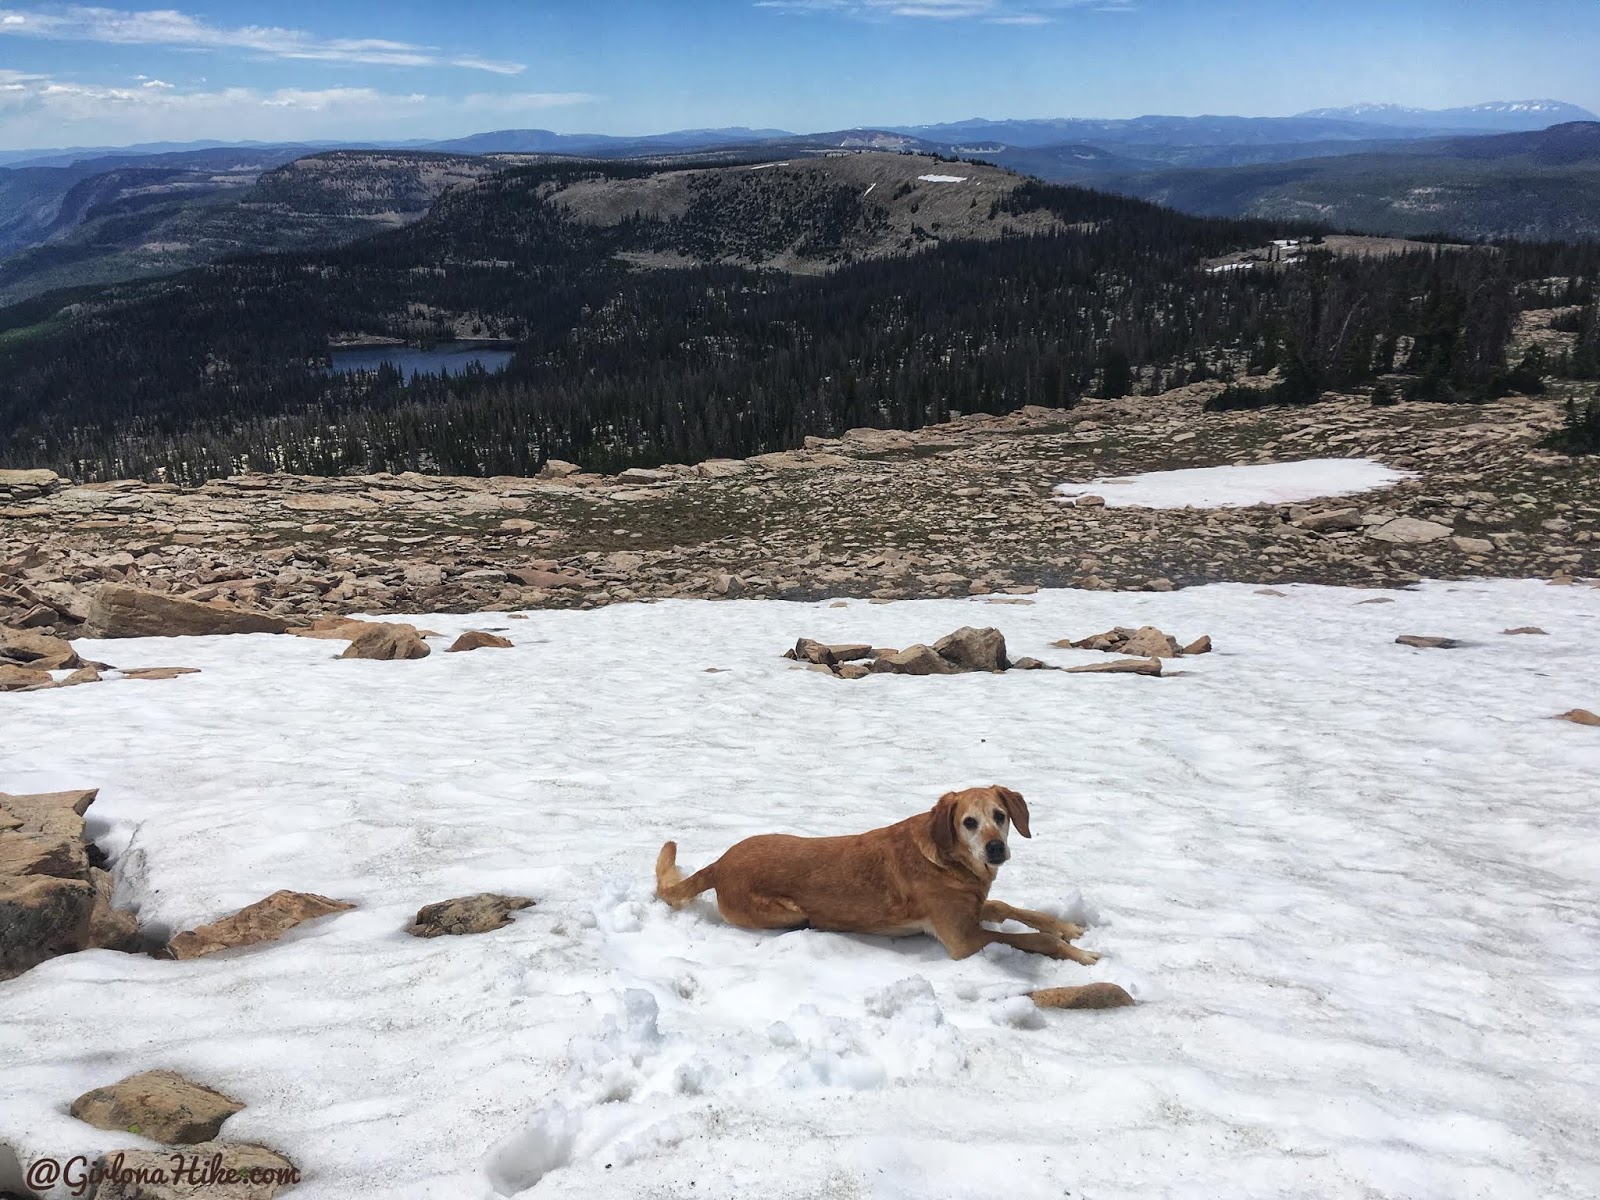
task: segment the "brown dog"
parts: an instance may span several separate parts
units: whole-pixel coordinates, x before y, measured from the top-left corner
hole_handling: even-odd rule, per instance
[[[1087,965],[1100,957],[1070,945],[1084,929],[1051,916],[987,899],[999,867],[1010,857],[1007,841],[1011,828],[1030,838],[1028,807],[1020,793],[995,785],[944,794],[931,811],[860,835],[813,839],[779,834],[753,836],[732,846],[720,859],[685,879],[676,864],[677,843],[668,841],[659,853],[656,868],[658,898],[679,909],[700,893],[715,888],[719,911],[732,925],[755,930],[815,929],[892,936],[931,934],[958,960],[994,943]],[[1011,918],[1039,932],[1013,934],[983,927]]]

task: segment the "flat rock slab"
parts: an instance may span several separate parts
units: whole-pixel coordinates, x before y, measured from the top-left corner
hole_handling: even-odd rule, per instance
[[[281,890],[221,920],[177,935],[167,944],[166,955],[181,960],[193,959],[228,949],[276,940],[301,923],[355,908],[352,904],[313,894]]]
[[[101,1129],[133,1132],[161,1143],[187,1145],[214,1140],[226,1118],[244,1108],[243,1104],[170,1070],[153,1070],[132,1075],[116,1083],[91,1090],[75,1099],[69,1109],[72,1116]]]
[[[25,630],[0,627],[0,662],[40,670],[76,669],[85,665],[68,641],[48,634]]]
[[[469,631],[459,636],[446,652],[466,652],[481,648],[513,648],[513,644],[509,639],[484,631]]]
[[[181,1151],[132,1149],[120,1150],[101,1156],[94,1164],[103,1179],[94,1195],[94,1200],[271,1200],[300,1181],[300,1172],[290,1160],[258,1144],[214,1142],[195,1143]]]
[[[1547,631],[1537,626],[1522,626],[1524,627],[1508,628],[1501,632],[1506,635],[1547,635]]]
[[[491,893],[483,893],[447,900],[425,906],[419,910],[412,924],[406,927],[405,932],[416,937],[428,938],[446,935],[462,935],[488,932],[512,923],[510,912],[532,906],[536,902],[530,898]]]
[[[123,678],[128,679],[154,681],[171,679],[184,675],[201,673],[199,668],[180,667],[127,668],[121,672]]]
[[[1374,539],[1395,544],[1418,544],[1434,541],[1453,535],[1452,527],[1435,522],[1408,517],[1399,517],[1369,531],[1368,536]]]
[[[96,798],[99,789],[86,789],[51,793],[14,795],[0,792],[0,813],[8,814],[18,822],[15,827],[23,831],[60,836],[81,841],[84,835],[83,815]]]
[[[1456,639],[1441,637],[1414,635],[1400,635],[1395,640],[1396,644],[1417,648],[1444,649],[1457,648],[1463,644]]]
[[[201,602],[123,585],[105,585],[96,595],[91,605],[85,628],[87,637],[120,638],[151,636],[201,636],[250,633],[281,633],[287,630],[289,622],[268,614]]]
[[[1129,658],[1103,663],[1096,663],[1066,668],[1065,673],[1107,673],[1130,674],[1158,677],[1162,675],[1162,663],[1159,658],[1137,659]]]

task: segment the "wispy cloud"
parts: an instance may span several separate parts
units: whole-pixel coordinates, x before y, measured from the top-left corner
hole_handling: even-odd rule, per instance
[[[446,52],[434,47],[376,38],[321,38],[303,30],[257,26],[223,27],[175,10],[121,11],[101,7],[74,6],[57,9],[0,9],[0,34],[58,40],[241,51],[279,58],[414,67],[453,67],[512,76],[524,70],[523,64],[484,58],[478,55]]]
[[[601,98],[587,93],[486,92],[443,97],[421,92],[389,92],[367,87],[261,89],[238,87],[189,91],[149,77],[124,85],[85,83],[0,69],[0,147],[198,139],[290,141],[319,138],[448,136],[472,129],[477,121],[525,118],[550,110],[596,102]]]
[[[1066,10],[1125,11],[1134,7],[1135,0],[754,0],[756,7],[794,13],[829,14],[872,20],[900,18],[942,21],[977,21],[989,24],[1016,26],[1038,26],[1050,23]]]

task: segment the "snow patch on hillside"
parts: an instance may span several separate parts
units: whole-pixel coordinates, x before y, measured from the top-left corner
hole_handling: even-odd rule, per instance
[[[1220,508],[1296,502],[1357,494],[1391,486],[1411,476],[1368,459],[1319,459],[1280,463],[1235,465],[1153,472],[1130,476],[1100,478],[1087,483],[1062,483],[1054,491],[1068,501],[1084,495],[1101,495],[1108,507],[1173,508]]]

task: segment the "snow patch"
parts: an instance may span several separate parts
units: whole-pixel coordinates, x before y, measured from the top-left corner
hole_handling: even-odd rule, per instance
[[[1054,490],[1066,501],[1084,495],[1101,495],[1108,507],[1173,508],[1224,508],[1295,502],[1356,494],[1392,486],[1411,475],[1367,459],[1317,459],[1292,462],[1192,468],[1099,479],[1086,483],[1063,483]]]
[[[968,177],[940,174],[925,174],[917,177],[921,181],[936,183],[957,183],[966,181]]]
[[[0,788],[14,793],[99,785],[91,817],[147,927],[185,930],[288,886],[358,904],[273,944],[184,963],[99,951],[63,956],[0,985],[0,1143],[21,1157],[112,1151],[130,1142],[69,1117],[71,1098],[139,1070],[166,1066],[246,1102],[223,1136],[273,1145],[306,1173],[294,1200],[483,1200],[653,1195],[1061,1198],[1372,1195],[1554,1200],[1595,1194],[1600,1175],[1600,1073],[1579,1053],[1600,1021],[1593,965],[1600,957],[1600,738],[1550,715],[1594,703],[1600,591],[1498,580],[1426,584],[1370,607],[1366,590],[1218,585],[1165,594],[1044,591],[1003,612],[974,599],[829,603],[671,601],[571,611],[407,617],[449,639],[470,628],[505,628],[515,648],[397,663],[338,661],[328,643],[265,635],[75,643],[85,657],[203,669],[178,681],[0,695]],[[996,947],[955,962],[932,940],[743,931],[722,922],[709,895],[676,912],[654,900],[651,865],[667,837],[691,870],[753,833],[844,834],[903,819],[952,787],[993,781],[1029,797],[1033,831],[1001,873],[994,896],[1086,924],[1092,969]],[[899,646],[995,621],[1012,651],[1064,666],[1103,657],[1051,644],[1123,623],[1212,636],[1218,649],[1161,680],[1045,672],[835,681],[777,657],[797,637]],[[421,904],[487,889],[536,898],[509,926],[484,935],[418,940],[400,932]],[[1123,983],[1143,1004],[1109,1013],[1036,1011],[1025,992],[1097,980]],[[1461,649],[1414,655],[1392,644],[1402,632],[1460,637]],[[1524,624],[1550,630],[1540,639],[1499,635]]]

